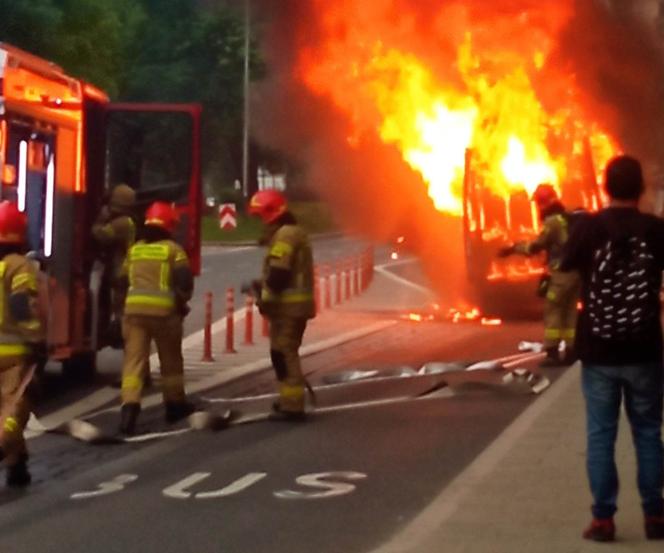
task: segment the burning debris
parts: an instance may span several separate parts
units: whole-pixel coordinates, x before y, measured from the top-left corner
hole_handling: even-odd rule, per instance
[[[401,315],[401,319],[414,322],[437,322],[445,321],[457,324],[462,323],[477,323],[486,326],[497,326],[502,325],[502,319],[482,316],[479,308],[475,307],[468,309],[463,309],[451,308],[445,313],[441,313],[441,309],[439,305],[433,304],[431,311],[419,312],[411,312]]]

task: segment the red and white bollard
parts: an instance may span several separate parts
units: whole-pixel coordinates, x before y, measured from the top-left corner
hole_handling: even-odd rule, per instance
[[[228,288],[226,294],[226,342],[225,353],[236,353],[234,346],[234,288]]]
[[[355,271],[355,294],[358,295],[362,292],[361,284],[361,270],[362,264],[360,255],[354,259]]]
[[[335,282],[335,287],[336,291],[335,300],[335,304],[337,305],[341,304],[342,300],[342,276],[343,272],[341,263],[336,263]]]
[[[253,334],[253,330],[254,322],[253,324],[254,310],[254,299],[252,295],[246,295],[246,304],[245,327],[245,332],[243,344],[246,345],[254,345]]]
[[[203,362],[213,362],[214,358],[212,354],[212,334],[211,330],[212,322],[213,295],[210,291],[205,294],[205,318],[204,335],[203,354],[201,360]]]
[[[344,263],[344,284],[345,300],[350,300],[351,296],[351,284],[350,263],[348,259]]]

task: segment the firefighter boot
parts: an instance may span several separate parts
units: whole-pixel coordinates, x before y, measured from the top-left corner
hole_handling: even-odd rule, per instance
[[[559,355],[558,347],[549,347],[545,349],[546,353],[546,356],[539,365],[540,368],[546,368],[561,367],[561,361]]]
[[[16,463],[7,467],[6,478],[6,486],[9,487],[20,488],[28,486],[32,480],[30,473],[27,466],[28,456],[24,454]]]
[[[140,412],[140,404],[136,403],[127,403],[122,405],[121,415],[120,430],[121,433],[129,436],[134,435],[138,416]]]
[[[177,422],[191,415],[196,409],[193,404],[185,400],[186,401],[170,402],[166,402],[165,407],[165,414],[166,422],[170,424]]]

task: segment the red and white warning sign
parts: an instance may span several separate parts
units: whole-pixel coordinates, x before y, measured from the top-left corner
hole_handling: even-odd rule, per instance
[[[222,230],[231,230],[237,228],[237,214],[236,207],[234,203],[225,203],[219,205],[219,225]]]

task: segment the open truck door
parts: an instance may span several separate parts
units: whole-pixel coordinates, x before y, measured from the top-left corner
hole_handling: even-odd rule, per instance
[[[111,315],[100,308],[100,295],[93,292],[94,270],[99,253],[91,234],[91,228],[109,191],[122,181],[135,188],[142,208],[157,200],[174,202],[181,216],[181,224],[176,238],[188,252],[195,273],[200,272],[200,228],[201,198],[200,155],[200,106],[189,104],[113,104],[102,90],[67,74],[57,65],[14,47],[0,42],[0,199],[15,201],[28,218],[27,244],[41,264],[40,293],[50,359],[62,361],[64,369],[87,374],[94,371],[99,332]]]
[[[180,224],[175,238],[184,248],[189,256],[194,274],[199,274],[201,262],[200,247],[200,221],[202,205],[200,158],[200,123],[201,107],[196,104],[152,104],[112,103],[105,106],[105,172],[104,176],[105,192],[110,191],[116,184],[125,183],[136,190],[139,212],[158,200],[174,203],[180,216]]]
[[[122,182],[136,190],[137,204],[136,212],[139,238],[144,210],[156,200],[174,203],[181,219],[175,237],[188,254],[194,274],[199,274],[201,264],[200,241],[200,222],[202,203],[200,160],[200,129],[201,107],[196,104],[146,104],[97,102],[91,97],[86,110],[87,131],[86,135],[88,200],[88,211],[92,214],[98,213],[113,188]],[[102,265],[95,262],[97,253],[89,231],[94,218],[88,216],[85,254],[89,275],[90,310],[87,319],[89,349],[94,352],[105,344],[104,335],[109,328],[111,317],[109,279],[101,276]]]

